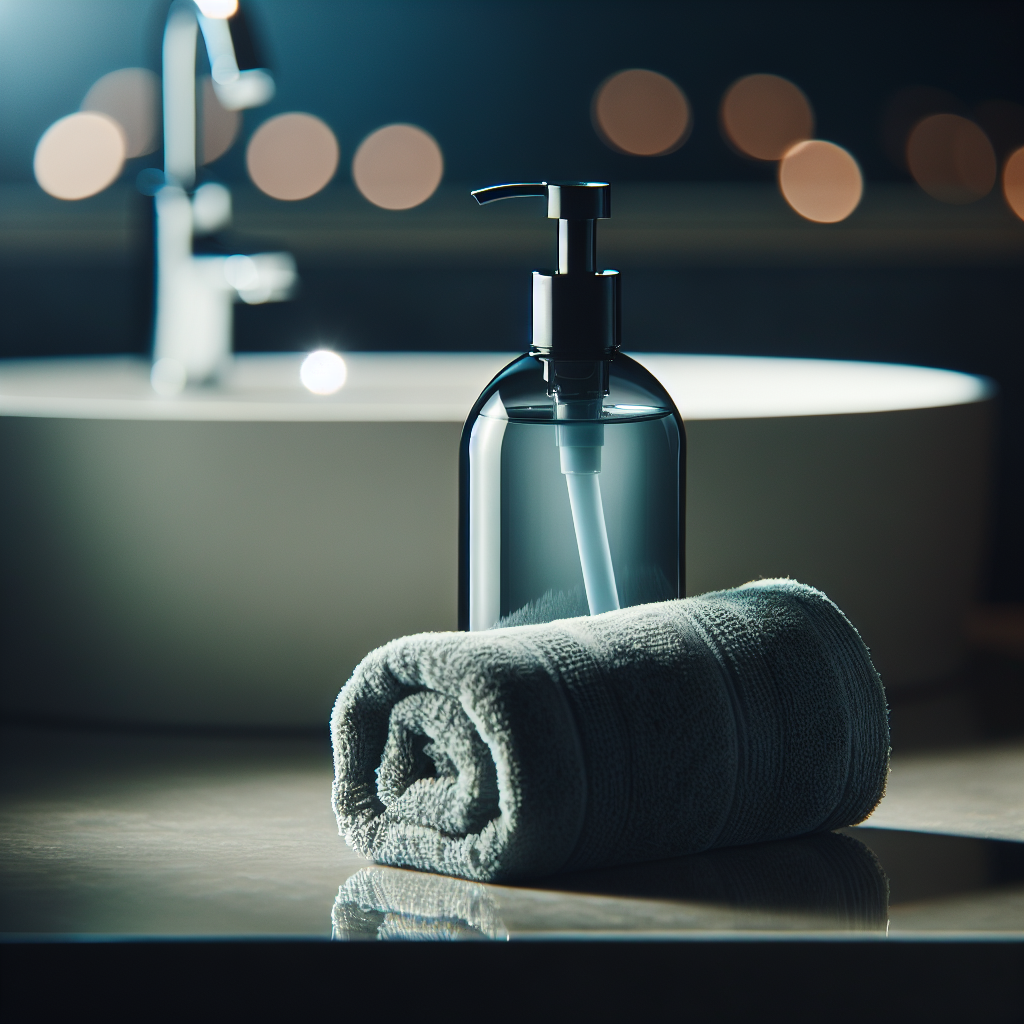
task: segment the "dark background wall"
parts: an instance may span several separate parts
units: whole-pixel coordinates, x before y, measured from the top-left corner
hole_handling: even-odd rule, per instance
[[[239,234],[285,245],[297,254],[304,287],[294,303],[238,309],[237,346],[241,351],[304,348],[324,341],[349,349],[518,349],[527,342],[527,269],[547,263],[548,228],[532,208],[485,220],[464,195],[469,188],[510,179],[605,178],[619,186],[615,220],[606,235],[606,262],[625,271],[625,341],[632,349],[816,356],[921,363],[991,375],[1001,387],[997,493],[988,594],[1020,601],[1024,562],[1024,338],[1024,229],[995,194],[969,208],[950,209],[922,194],[887,153],[883,126],[887,105],[899,89],[918,84],[946,90],[967,115],[992,98],[1024,103],[1024,5],[1017,3],[574,2],[570,0],[252,0],[251,11],[280,90],[269,107],[247,112],[239,142],[206,173],[233,186]],[[165,0],[0,0],[0,357],[146,351],[149,342],[147,201],[131,187],[139,168],[160,165],[160,153],[130,161],[118,186],[81,203],[60,203],[32,183],[31,153],[48,124],[77,108],[92,81],[119,66],[158,68]],[[817,134],[847,147],[861,164],[868,185],[863,206],[842,226],[808,226],[786,208],[773,184],[773,167],[739,158],[722,139],[716,122],[719,97],[735,78],[758,70],[788,76],[805,90],[817,114]],[[667,157],[648,159],[612,153],[594,134],[588,111],[593,90],[610,72],[639,65],[670,75],[693,105],[694,128],[687,145]],[[301,204],[280,204],[254,193],[243,171],[244,141],[263,120],[285,110],[308,110],[331,124],[343,148],[339,173],[324,193]],[[445,184],[423,208],[402,214],[375,210],[357,195],[347,169],[354,149],[369,131],[395,120],[417,123],[437,137],[446,158]],[[645,250],[643,231],[660,213],[675,233],[674,249]],[[351,242],[355,227],[390,239],[384,248]],[[453,242],[454,228],[482,237],[477,246]],[[501,241],[521,221],[515,247]],[[614,229],[637,227],[631,242]]]
[[[653,2],[641,0],[249,0],[265,53],[280,87],[270,106],[246,113],[250,128],[279,110],[306,109],[331,123],[348,154],[369,131],[389,121],[413,121],[435,134],[444,148],[449,180],[485,183],[497,178],[574,177],[582,169],[615,180],[770,180],[772,168],[741,160],[724,145],[717,130],[717,105],[725,88],[739,76],[761,70],[789,77],[805,90],[816,110],[819,135],[852,149],[871,181],[907,177],[888,161],[879,142],[880,116],[888,99],[899,88],[919,83],[947,90],[969,107],[996,97],[1024,102],[1020,53],[1024,8],[1016,2]],[[0,5],[0,118],[3,131],[0,177],[29,180],[32,151],[41,132],[55,119],[76,108],[92,81],[111,69],[132,64],[159,69],[159,39],[167,0],[4,0]],[[652,68],[674,78],[689,96],[696,119],[691,140],[675,154],[653,160],[617,155],[599,143],[587,114],[593,89],[611,72],[633,66]],[[217,166],[226,177],[243,177],[239,146]]]

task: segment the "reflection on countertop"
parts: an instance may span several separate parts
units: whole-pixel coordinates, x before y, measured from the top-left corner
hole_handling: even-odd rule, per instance
[[[862,932],[885,933],[887,921],[887,880],[877,860],[863,843],[844,835],[826,833],[792,840],[727,849],[664,861],[557,876],[526,887],[493,886],[385,867],[366,868],[349,878],[340,891],[332,914],[335,939],[431,939],[625,935],[650,934],[703,937],[709,933]]]
[[[649,863],[555,877],[530,887],[495,886],[388,867],[366,867],[350,877],[340,889],[331,916],[336,940],[428,940],[651,937],[683,939],[832,936],[894,939],[907,936],[1021,935],[1024,925],[1024,843],[860,828]]]
[[[887,796],[868,827],[657,862],[559,876],[520,886],[484,886],[455,879],[369,865],[340,841],[329,803],[331,768],[328,737],[199,735],[20,727],[6,727],[0,737],[0,933],[11,936],[281,936],[372,938],[784,938],[843,936],[872,940],[903,935],[1021,937],[1024,919],[1024,823],[1018,798],[1024,751],[1018,740],[995,747],[895,756]]]

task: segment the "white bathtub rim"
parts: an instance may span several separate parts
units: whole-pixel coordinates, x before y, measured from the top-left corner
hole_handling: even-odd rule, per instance
[[[225,389],[195,389],[173,398],[158,397],[149,387],[149,360],[132,356],[0,360],[0,416],[61,419],[228,422],[464,422],[479,391],[516,353],[386,353],[342,352],[349,369],[349,383],[335,395],[320,397],[303,390],[297,374],[305,353],[242,354],[235,357],[233,382]],[[998,389],[989,378],[943,369],[891,363],[799,358],[655,353],[629,353],[663,381],[686,421],[805,417],[879,413],[968,405],[992,400]]]

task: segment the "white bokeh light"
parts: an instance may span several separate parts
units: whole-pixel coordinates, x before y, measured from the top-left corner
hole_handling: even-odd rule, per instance
[[[65,200],[79,200],[93,195],[108,187],[120,175],[126,156],[126,141],[123,129],[117,122],[105,114],[89,111],[72,114],[58,120],[43,133],[35,150],[33,168],[36,179],[41,188],[54,197]]]
[[[347,376],[347,367],[342,357],[332,350],[320,349],[310,353],[303,362],[300,369],[300,381],[311,393],[319,395],[330,395],[341,389],[345,383]]]

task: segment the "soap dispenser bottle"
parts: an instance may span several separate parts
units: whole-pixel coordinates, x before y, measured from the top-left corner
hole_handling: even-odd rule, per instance
[[[685,437],[682,420],[666,390],[647,369],[620,352],[620,276],[616,270],[596,270],[596,223],[611,216],[609,183],[572,182],[501,185],[472,192],[479,204],[517,197],[544,197],[549,218],[557,221],[557,271],[533,272],[533,336],[530,351],[509,364],[483,389],[464,427],[460,453],[459,625],[464,631],[537,623],[681,597],[684,590],[684,515]]]

